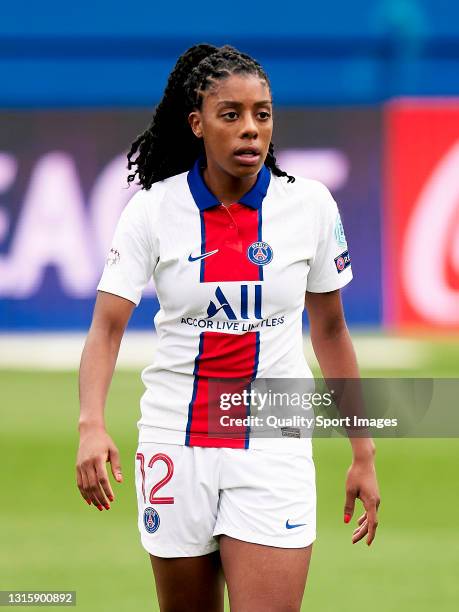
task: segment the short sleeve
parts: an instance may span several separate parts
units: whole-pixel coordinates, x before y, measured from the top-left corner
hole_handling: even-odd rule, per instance
[[[341,288],[353,279],[350,255],[338,207],[327,187],[320,183],[316,183],[318,187],[317,198],[318,209],[317,220],[318,218],[317,229],[318,240],[315,254],[309,261],[310,267],[307,280],[307,291],[320,293],[331,291]]]
[[[96,289],[124,297],[138,305],[145,287],[152,276],[157,257],[154,247],[155,243],[152,225],[147,207],[155,205],[151,201],[149,192],[141,189],[130,199],[120,215],[111,244],[102,275]]]

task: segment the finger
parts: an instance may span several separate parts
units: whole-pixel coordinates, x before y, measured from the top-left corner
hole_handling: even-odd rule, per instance
[[[116,447],[111,447],[109,451],[109,460],[111,464],[111,467],[114,478],[119,482],[123,481],[122,469],[121,467],[119,451]]]
[[[101,462],[98,462],[95,467],[97,478],[100,486],[106,497],[112,502],[114,498],[113,493],[109,480],[105,464]],[[105,509],[109,509],[110,507],[107,500],[104,500]]]
[[[349,523],[352,517],[354,511],[355,501],[358,492],[353,489],[348,489],[346,492],[346,499],[344,509],[344,522]]]
[[[359,517],[358,521],[358,525],[360,525],[365,521],[367,517],[367,513],[366,512],[360,517]]]
[[[85,498],[97,508],[97,504],[94,501],[91,494],[89,482],[87,474],[85,469],[82,466],[81,470],[81,474],[83,486],[84,493],[86,497]]]
[[[84,500],[91,506],[91,502],[84,489],[83,482],[83,480],[81,472],[78,466],[77,465],[76,470],[77,485]]]
[[[367,527],[368,524],[367,521],[364,521],[362,524],[353,531],[353,535],[360,531],[361,529],[362,528]]]
[[[368,531],[368,524],[364,523],[357,531],[352,537],[352,542],[355,543],[362,539],[367,533]]]
[[[85,471],[87,482],[87,490],[89,494],[91,500],[96,507],[100,510],[102,510],[103,504],[103,499],[102,492],[99,485],[94,465],[87,465]]]
[[[371,500],[366,507],[368,520],[368,532],[367,545],[370,545],[374,539],[376,531],[378,525],[377,514],[377,500]]]

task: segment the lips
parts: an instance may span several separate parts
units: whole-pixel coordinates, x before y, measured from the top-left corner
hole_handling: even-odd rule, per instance
[[[254,146],[244,146],[237,149],[236,149],[234,153],[238,156],[241,155],[260,155],[260,150],[258,147]]]
[[[246,165],[254,165],[258,164],[260,157],[260,148],[253,146],[246,146],[237,148],[234,153],[235,157],[241,164]]]

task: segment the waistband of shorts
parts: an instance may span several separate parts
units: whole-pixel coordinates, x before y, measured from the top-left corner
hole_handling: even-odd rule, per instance
[[[310,437],[294,438],[285,437],[281,438],[250,438],[248,448],[255,449],[281,450],[291,452],[306,452],[312,454],[312,441]],[[185,446],[186,432],[143,425],[138,425],[139,432],[138,439],[139,443],[146,443],[150,442],[179,445]],[[214,448],[230,448],[232,447],[218,444]],[[193,446],[201,446],[198,443]],[[202,446],[209,446],[203,444]]]

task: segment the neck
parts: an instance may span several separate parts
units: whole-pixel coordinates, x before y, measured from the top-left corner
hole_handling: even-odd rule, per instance
[[[203,172],[203,177],[206,184],[209,189],[217,198],[221,203],[227,206],[233,203],[238,202],[240,198],[252,188],[257,179],[257,175],[246,177],[235,177],[225,172],[214,164],[209,163]]]

